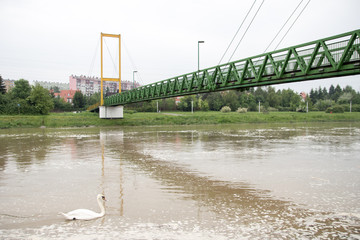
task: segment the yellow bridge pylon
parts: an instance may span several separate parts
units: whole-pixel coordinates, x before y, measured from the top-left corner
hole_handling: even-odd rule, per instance
[[[103,81],[118,81],[119,83],[119,93],[121,93],[121,35],[101,33],[101,95],[100,106],[102,106],[104,105],[103,86]],[[119,40],[119,77],[117,78],[107,78],[103,76],[103,37],[118,38]]]

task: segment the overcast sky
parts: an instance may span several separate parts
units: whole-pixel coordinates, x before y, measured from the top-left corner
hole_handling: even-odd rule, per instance
[[[30,0],[0,0],[0,73],[4,79],[20,79],[61,82],[68,83],[70,74],[100,76],[100,32],[122,35],[122,80],[132,80],[134,70],[138,71],[134,78],[142,84],[148,84],[197,70],[197,44],[199,40],[205,41],[200,47],[200,69],[217,65],[254,0],[183,0],[179,1],[161,0]],[[350,31],[360,28],[360,0],[311,0],[307,7],[281,43],[279,49],[290,46]],[[257,15],[232,59],[236,60],[262,53],[301,0],[265,0]],[[341,86],[352,85],[356,91],[360,91],[360,75],[351,77],[321,80],[276,86],[276,88],[291,88],[297,91],[308,91],[319,86],[328,87],[332,84]],[[112,77],[117,71],[109,59],[113,58],[114,62],[118,61],[117,52],[117,45],[114,39],[107,38],[104,52],[107,77]],[[257,0],[252,11],[223,61],[227,63],[235,47],[262,1]],[[303,0],[298,10],[269,50],[273,49],[309,0]]]

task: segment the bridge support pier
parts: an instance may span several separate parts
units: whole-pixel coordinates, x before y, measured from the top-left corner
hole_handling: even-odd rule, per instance
[[[123,118],[123,106],[121,105],[117,106],[99,106],[99,117],[101,118],[110,119]]]

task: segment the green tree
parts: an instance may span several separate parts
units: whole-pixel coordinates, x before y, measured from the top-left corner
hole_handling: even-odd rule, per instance
[[[296,109],[300,106],[302,102],[301,100],[301,96],[297,94],[296,95],[293,91],[294,94],[291,95],[290,102],[289,106],[291,111],[296,111]]]
[[[335,91],[333,99],[335,101],[337,101],[340,96],[341,96],[342,92],[342,90],[340,86],[338,84],[335,89]]]
[[[45,114],[47,114],[53,109],[54,105],[49,91],[38,84],[34,85],[36,86],[33,86],[29,97],[27,98],[30,105],[34,107],[33,111],[36,113]]]
[[[31,90],[31,89],[30,85],[28,81],[23,79],[21,79],[14,82],[15,85],[11,92],[13,98],[16,99],[25,99],[30,96]]]
[[[83,94],[82,95],[81,91],[76,91],[74,95],[73,102],[74,109],[78,110],[82,110],[85,106],[85,98]]]
[[[318,100],[316,104],[314,105],[317,109],[321,111],[325,111],[325,110],[333,105],[335,105],[335,102],[329,99],[325,100]]]
[[[350,92],[345,92],[339,97],[337,102],[340,104],[346,104],[350,102],[350,100],[351,102],[353,98],[353,94]]]
[[[206,99],[208,101],[209,109],[215,111],[219,111],[224,105],[221,93],[219,92],[213,92],[209,94]]]
[[[335,88],[332,84],[329,89],[329,98],[332,100],[334,100],[335,90]]]
[[[69,111],[73,108],[72,107],[71,103],[65,102],[65,100],[59,96],[53,98],[54,107],[54,111]]]
[[[261,87],[257,87],[255,91],[254,90],[254,94],[257,104],[260,100],[260,102],[265,103],[265,101],[267,97],[267,92]]]
[[[277,108],[279,105],[281,101],[280,97],[279,96],[275,91],[275,89],[276,88],[268,86],[268,93],[266,99],[266,100],[270,107]]]
[[[100,102],[101,93],[100,92],[96,92],[98,93],[95,93],[89,96],[85,97],[86,101],[86,105],[89,106],[91,106],[92,105]]]
[[[54,88],[54,93],[60,93],[60,88],[58,86],[54,86],[53,90]]]
[[[193,109],[195,110],[199,110],[198,101],[195,95],[188,95],[190,96],[186,96],[182,98],[181,97],[180,103],[178,105],[179,110],[186,111],[191,111],[192,101],[193,103]]]
[[[208,111],[209,109],[209,105],[207,101],[208,100],[202,100],[200,97],[198,100],[198,104],[201,111]]]
[[[224,104],[225,105],[230,107],[232,111],[236,111],[239,107],[240,105],[239,103],[237,93],[236,95],[235,91],[226,91],[228,92],[224,92],[223,96],[223,100]]]
[[[161,110],[162,111],[176,110],[176,107],[175,98],[165,98],[167,99],[163,99],[159,101],[159,107]]]
[[[0,77],[0,94],[5,94],[6,92],[6,88],[3,81],[1,74]]]
[[[301,102],[301,98],[299,94],[290,89],[285,90],[285,89],[281,91],[281,105],[284,111],[295,111],[299,106]]]
[[[315,104],[317,102],[318,98],[318,94],[317,90],[315,90],[311,89],[310,94],[310,98],[313,104]]]

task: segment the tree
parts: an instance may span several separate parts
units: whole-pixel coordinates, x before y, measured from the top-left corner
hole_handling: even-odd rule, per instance
[[[220,92],[213,92],[209,94],[206,99],[208,101],[209,109],[215,111],[219,111],[224,105],[222,97]]]
[[[332,84],[329,89],[329,98],[332,100],[334,100],[335,90],[335,88]]]
[[[188,95],[190,96],[186,96],[182,98],[181,99],[179,105],[178,103],[178,108],[183,111],[191,111],[192,101],[193,103],[193,109],[195,110],[199,110],[198,101],[195,95]]]
[[[1,74],[0,77],[0,94],[5,94],[6,92],[6,88],[3,81]]]
[[[232,111],[236,111],[239,107],[240,105],[238,100],[238,96],[236,95],[235,91],[227,91],[229,92],[224,92],[223,98],[224,104],[225,105],[230,107]]]
[[[173,98],[168,98],[160,100],[158,104],[159,104],[159,107],[161,110],[162,111],[176,110],[176,106],[175,99]]]
[[[316,103],[318,99],[318,95],[317,90],[315,90],[311,89],[310,94],[310,98],[313,104],[315,104]]]
[[[292,94],[290,100],[290,108],[292,111],[296,111],[296,109],[300,106],[302,102],[301,99],[302,99],[300,95],[298,94]]]
[[[260,102],[259,101],[263,103],[265,103],[266,98],[267,96],[267,92],[265,90],[264,91],[262,87],[257,87],[255,91],[254,90],[254,94],[256,101],[256,102]]]
[[[74,95],[73,101],[73,105],[76,110],[80,110],[84,108],[85,106],[85,98],[83,94],[82,95],[81,91],[76,91]]]
[[[25,99],[30,96],[31,90],[31,89],[30,85],[28,81],[23,79],[21,79],[14,82],[15,85],[11,92],[12,95],[14,99]]]
[[[27,98],[30,104],[30,105],[34,107],[35,113],[39,113],[44,115],[47,114],[53,109],[54,105],[49,91],[38,84],[35,85],[37,86],[33,86],[29,97]]]
[[[333,100],[336,101],[337,101],[340,96],[341,96],[342,92],[342,90],[340,86],[338,84],[335,89],[334,97]]]
[[[100,102],[100,95],[102,95],[98,92],[95,93],[89,96],[85,97],[86,101],[86,105],[89,106],[93,105]]]
[[[268,87],[268,93],[266,99],[270,107],[271,107],[275,108],[279,106],[281,100],[277,94],[276,95],[275,88],[273,87]]]
[[[255,105],[255,109],[256,107],[256,100],[254,96],[250,91],[245,91],[247,92],[241,92],[239,98],[238,96],[240,106],[243,108],[251,108],[248,110],[252,110],[252,106],[253,108]]]
[[[200,97],[198,100],[198,105],[201,111],[208,111],[209,109],[209,105],[207,101],[206,100],[202,100]]]
[[[69,111],[73,108],[72,107],[71,103],[67,102],[62,98],[59,97],[61,96],[56,96],[58,97],[51,98],[53,99],[54,107],[54,111]]]
[[[54,86],[53,88],[53,92],[56,93],[60,93],[60,90],[58,86]]]
[[[344,92],[338,99],[338,103],[341,104],[345,104],[350,102],[353,98],[353,94],[350,92]]]
[[[329,99],[329,94],[326,88],[324,87],[322,91],[323,97],[323,99]]]

